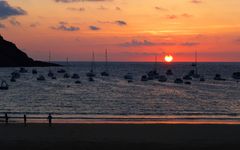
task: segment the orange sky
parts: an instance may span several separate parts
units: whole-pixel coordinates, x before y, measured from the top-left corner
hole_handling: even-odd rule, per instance
[[[111,61],[154,61],[154,56],[158,54],[162,62],[164,55],[169,54],[174,55],[174,61],[194,61],[194,52],[197,50],[199,54],[199,61],[240,61],[240,1],[238,0],[146,0],[45,0],[9,0],[0,2],[0,11],[0,32],[7,40],[15,42],[18,47],[22,49],[35,59],[47,60],[49,50],[51,50],[53,60],[65,60],[67,56],[73,61],[86,61],[91,59],[91,52],[95,50],[96,60],[100,61],[104,59],[104,52],[107,47]],[[12,14],[6,13],[11,10]]]

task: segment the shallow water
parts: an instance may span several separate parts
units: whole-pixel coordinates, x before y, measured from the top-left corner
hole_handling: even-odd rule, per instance
[[[162,119],[197,119],[197,118],[229,120],[229,119],[240,120],[240,84],[231,78],[232,73],[240,70],[240,63],[199,63],[199,72],[205,76],[207,82],[200,82],[197,80],[193,80],[191,85],[180,85],[173,83],[174,79],[188,73],[192,68],[191,63],[158,64],[159,73],[164,74],[167,69],[172,69],[175,75],[168,78],[167,83],[161,83],[156,80],[144,82],[140,81],[142,75],[153,68],[155,64],[149,63],[109,63],[109,67],[110,77],[101,77],[100,72],[104,70],[104,63],[96,63],[96,68],[97,76],[94,82],[89,82],[85,74],[89,71],[90,63],[84,62],[72,62],[70,67],[63,67],[71,73],[79,73],[82,84],[77,85],[74,79],[64,79],[62,74],[56,73],[60,68],[36,68],[40,74],[45,75],[47,81],[36,81],[37,75],[31,75],[32,68],[27,68],[29,72],[21,75],[15,84],[10,82],[10,74],[15,70],[19,70],[19,68],[0,68],[0,78],[8,81],[9,87],[9,91],[0,91],[1,96],[0,105],[0,113],[8,112],[14,115],[26,113],[40,116],[44,114],[52,113],[61,117],[74,117],[78,118],[87,117],[94,119],[98,118],[100,119],[108,117],[121,121],[122,118],[129,120],[134,120],[134,118],[155,120]],[[129,83],[122,77],[128,72],[133,73],[134,78],[133,83]],[[48,69],[50,69],[55,72],[58,80],[53,80],[47,77]],[[228,81],[214,81],[213,78],[216,73],[221,74]]]

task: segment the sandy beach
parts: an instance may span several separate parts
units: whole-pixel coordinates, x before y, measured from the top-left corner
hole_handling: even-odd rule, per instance
[[[186,125],[182,124],[112,124],[54,124],[53,127],[48,127],[48,124],[30,124],[26,127],[22,124],[10,124],[8,125],[0,124],[0,141],[1,149],[17,149],[21,148],[26,149],[67,149],[65,150],[74,149],[135,149],[133,148],[142,149],[232,149],[236,147],[240,147],[240,126],[238,125],[196,125],[190,124]]]

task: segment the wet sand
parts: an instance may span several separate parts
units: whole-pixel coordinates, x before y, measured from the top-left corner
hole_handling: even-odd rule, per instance
[[[118,149],[173,149],[189,149],[193,150],[200,149],[227,149],[240,148],[240,125],[225,125],[213,124],[209,125],[191,124],[127,124],[55,124],[51,127],[48,127],[48,124],[30,124],[26,127],[22,124],[10,124],[8,125],[0,124],[0,145],[1,149],[22,149],[29,150],[27,149],[36,150],[48,149],[57,150],[84,149],[109,149],[113,150]]]

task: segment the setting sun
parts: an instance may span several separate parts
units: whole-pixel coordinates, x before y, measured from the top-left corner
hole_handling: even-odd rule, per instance
[[[173,56],[169,55],[166,55],[165,57],[165,61],[168,62],[172,62],[173,60]]]

